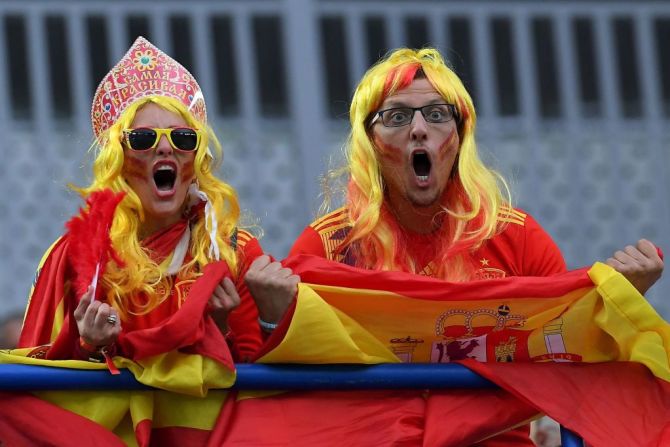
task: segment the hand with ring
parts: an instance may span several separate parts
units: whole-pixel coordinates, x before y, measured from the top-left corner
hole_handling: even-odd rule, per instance
[[[93,346],[107,346],[113,344],[121,331],[121,325],[117,311],[107,304],[97,301],[92,301],[92,290],[90,286],[87,291],[81,298],[77,307],[74,312],[74,315],[80,335],[83,341]]]

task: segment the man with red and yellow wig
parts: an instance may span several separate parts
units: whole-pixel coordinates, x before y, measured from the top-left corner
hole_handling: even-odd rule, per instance
[[[344,206],[319,218],[304,230],[295,243],[290,255],[310,254],[369,270],[407,272],[456,282],[517,276],[548,276],[566,271],[566,265],[558,247],[551,238],[529,214],[513,207],[510,191],[502,176],[485,165],[479,157],[475,139],[476,115],[471,98],[458,77],[445,63],[438,51],[429,48],[420,50],[402,49],[396,50],[367,71],[356,89],[350,109],[351,132],[346,147],[347,166],[328,175],[332,179],[343,174],[347,176]],[[643,294],[662,274],[663,262],[652,242],[640,240],[637,244],[616,252],[607,263],[623,274]],[[490,439],[491,445],[531,445],[527,425]]]

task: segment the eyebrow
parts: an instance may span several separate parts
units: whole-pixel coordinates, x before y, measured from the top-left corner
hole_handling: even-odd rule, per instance
[[[385,105],[384,105],[379,109],[382,110],[392,108],[397,108],[412,107],[406,102],[402,100],[391,100]],[[440,96],[439,96],[418,107],[422,107],[427,105],[440,104],[445,103],[448,101]]]

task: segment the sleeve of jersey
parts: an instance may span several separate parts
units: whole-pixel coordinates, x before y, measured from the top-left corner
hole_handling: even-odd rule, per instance
[[[525,222],[525,241],[523,253],[523,258],[521,261],[524,276],[548,276],[567,271],[566,263],[559,248],[550,236],[531,215],[526,215]]]
[[[263,336],[259,325],[257,321],[258,317],[258,311],[255,303],[244,281],[244,276],[250,265],[257,257],[263,255],[263,251],[257,239],[250,237],[248,240],[242,235],[238,251],[238,258],[240,262],[239,274],[237,276],[236,287],[240,296],[240,305],[230,314],[228,322],[234,337],[234,344],[237,358],[235,360],[244,362],[248,361],[263,343]]]
[[[294,243],[288,254],[289,257],[294,255],[303,254],[308,254],[326,258],[326,253],[319,233],[310,226],[307,226]]]

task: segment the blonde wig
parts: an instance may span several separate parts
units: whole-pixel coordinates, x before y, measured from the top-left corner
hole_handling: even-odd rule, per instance
[[[339,250],[352,250],[359,267],[378,270],[398,270],[419,273],[423,267],[407,255],[406,233],[400,227],[385,203],[385,187],[379,164],[378,154],[369,125],[372,117],[387,97],[408,86],[418,76],[424,76],[449,104],[454,104],[457,110],[457,121],[460,144],[458,155],[442,199],[442,224],[435,234],[437,250],[431,269],[434,276],[445,279],[459,281],[470,279],[474,268],[468,255],[501,230],[498,214],[508,212],[511,201],[509,189],[504,179],[496,172],[486,167],[479,157],[475,140],[476,115],[471,98],[459,78],[446,64],[437,50],[427,48],[418,50],[398,49],[369,69],[355,91],[350,109],[351,130],[345,150],[347,161],[346,173],[349,177],[346,194],[346,201],[352,228]]]
[[[139,238],[140,225],[144,218],[144,211],[139,198],[122,176],[124,160],[124,149],[122,143],[122,131],[130,127],[138,110],[147,103],[154,103],[166,110],[181,115],[190,126],[203,132],[194,158],[195,176],[200,190],[206,193],[213,208],[218,224],[216,239],[221,258],[227,263],[231,271],[236,275],[238,262],[230,241],[240,214],[240,209],[235,191],[231,186],[215,177],[213,172],[218,166],[222,158],[221,146],[211,128],[196,120],[181,101],[163,96],[150,96],[136,101],[126,108],[115,123],[98,138],[98,153],[93,165],[93,181],[88,187],[77,189],[84,198],[95,191],[108,188],[116,192],[125,191],[126,195],[116,210],[110,233],[112,244],[126,264],[122,269],[110,261],[103,279],[108,302],[120,312],[123,318],[129,313],[146,314],[158,306],[171,292],[170,280],[163,269],[152,260],[141,244]],[[211,243],[208,235],[212,222],[205,222],[205,217],[200,216],[191,223],[190,261],[182,266],[181,272],[198,270],[210,261],[208,255]]]

